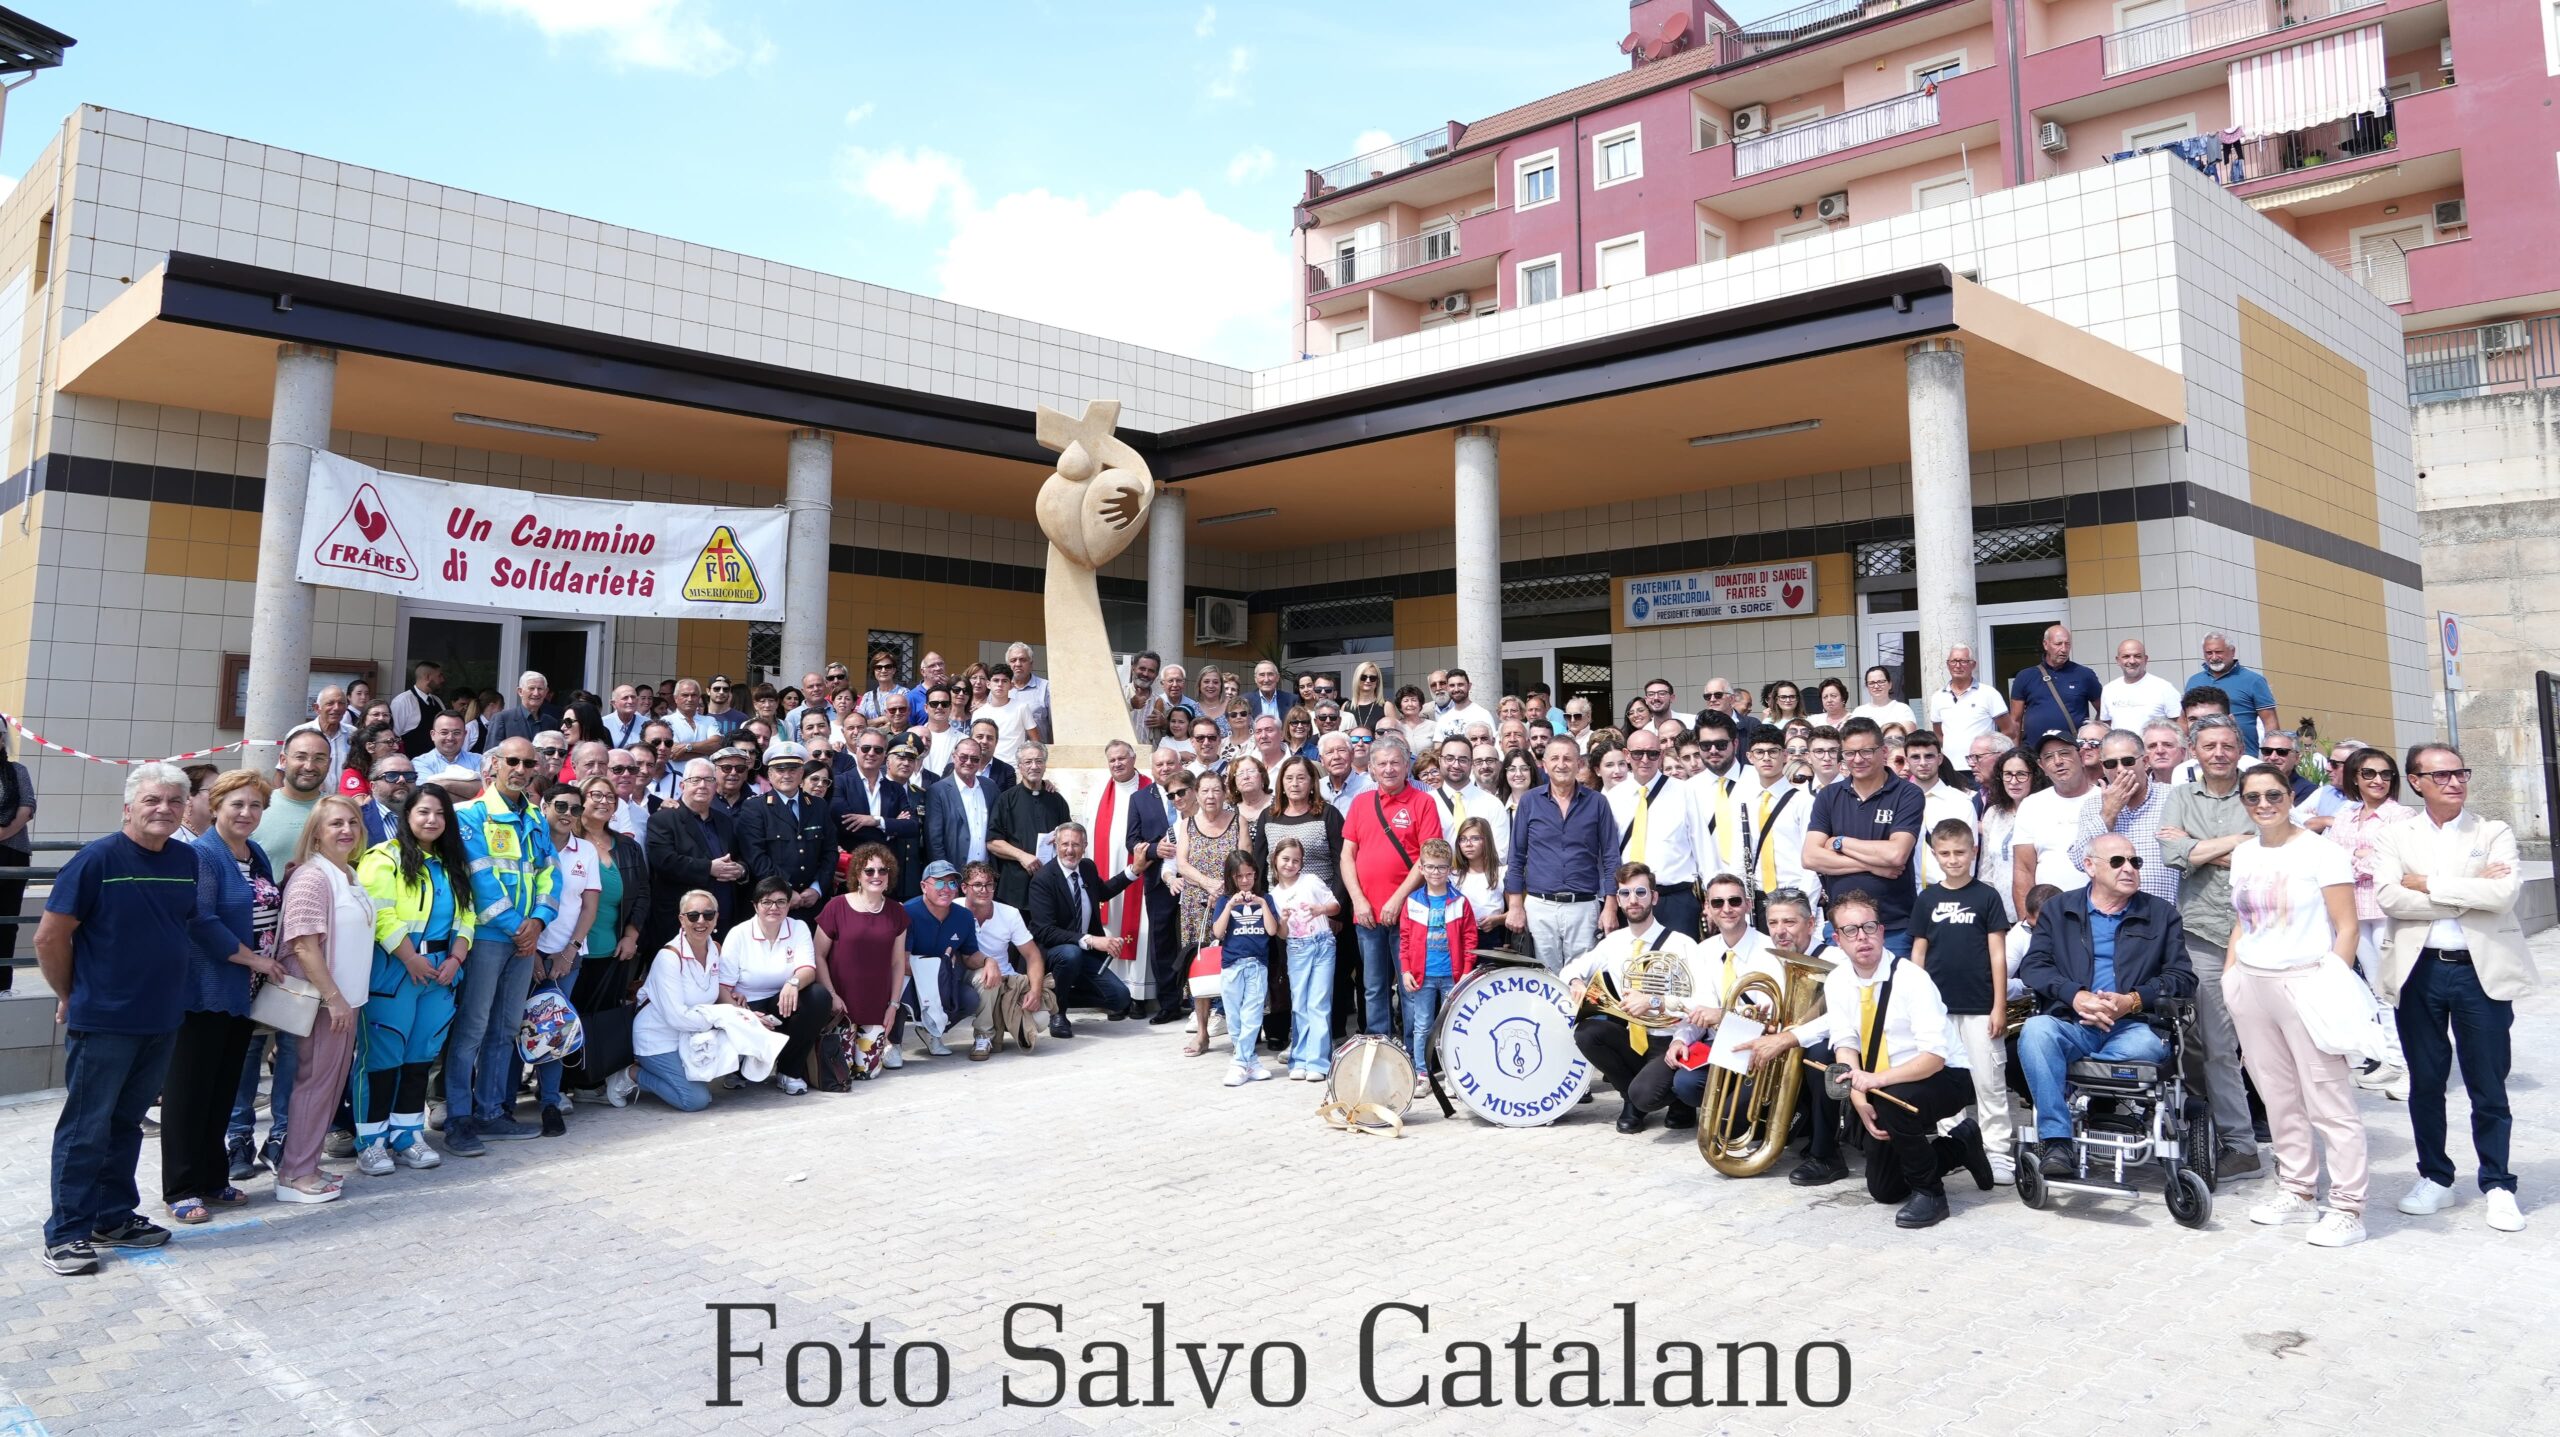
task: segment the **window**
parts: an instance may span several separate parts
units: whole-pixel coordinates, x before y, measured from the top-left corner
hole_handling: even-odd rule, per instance
[[[867,635],[865,655],[874,655],[886,652],[897,658],[899,681],[903,683],[917,680],[922,635],[920,633],[871,629]]]
[[[1815,219],[1782,227],[1775,232],[1773,239],[1780,243],[1823,233],[1829,226],[1823,221]]]
[[[1517,304],[1522,307],[1556,300],[1560,295],[1560,257],[1549,256],[1542,259],[1522,263],[1517,270]]]
[[[1422,231],[1418,263],[1429,263],[1450,257],[1457,252],[1456,230],[1454,220],[1443,219],[1427,224]]]
[[[1595,246],[1595,270],[1600,286],[1605,287],[1642,278],[1645,274],[1644,235],[1638,234],[1601,242]]]
[[[748,624],[748,653],[746,667],[778,686],[787,682],[796,682],[797,675],[787,679],[782,676],[782,623],[757,621]]]
[[[1728,243],[1724,229],[1708,220],[1706,211],[1701,206],[1697,220],[1698,242],[1698,263],[1707,263],[1727,258]]]
[[[1558,197],[1558,152],[1551,150],[1515,163],[1515,209],[1526,209],[1554,202]]]
[[[1720,112],[1710,106],[1702,93],[1692,92],[1693,131],[1693,149],[1703,150],[1723,143],[1725,136],[1725,124]]]
[[[1932,85],[1942,84],[1964,72],[1964,56],[1962,51],[1911,65],[1908,70],[1910,91],[1921,91]]]
[[[1333,283],[1337,286],[1353,283],[1357,277],[1357,260],[1358,246],[1356,240],[1346,238],[1335,242],[1333,270]]]
[[[2391,77],[2386,87],[2386,94],[2394,100],[2407,98],[2420,92],[2421,88],[2421,77],[2414,73]]]
[[[2115,7],[2115,31],[2119,33],[2172,19],[2184,13],[2185,0],[2120,0]]]
[[[1923,210],[1966,202],[1973,195],[1970,173],[1961,172],[1915,183],[1913,189],[1913,206],[1915,210]]]
[[[1629,126],[1622,129],[1605,133],[1593,138],[1593,188],[1598,189],[1642,177],[1641,126]]]
[[[1336,353],[1364,347],[1368,342],[1368,332],[1365,323],[1337,327],[1334,331],[1334,349]]]
[[[2195,116],[2190,114],[2169,119],[2159,120],[2128,128],[2124,132],[2126,150],[2137,151],[2195,137],[2196,133]]]

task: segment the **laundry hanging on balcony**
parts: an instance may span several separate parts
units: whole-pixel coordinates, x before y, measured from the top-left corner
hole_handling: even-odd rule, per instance
[[[2254,140],[2299,131],[2359,114],[2382,116],[2387,110],[2387,59],[2383,27],[2376,24],[2233,62],[2229,70],[2231,113],[2238,140]]]

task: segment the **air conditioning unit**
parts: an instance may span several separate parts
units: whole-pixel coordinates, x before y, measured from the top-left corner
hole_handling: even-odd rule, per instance
[[[2063,125],[2057,122],[2046,121],[2039,124],[2037,132],[2037,141],[2040,149],[2046,153],[2060,153],[2067,149],[2067,133]]]
[[[2433,208],[2433,223],[2437,229],[2467,228],[2467,205],[2464,199],[2457,199],[2436,202]]]
[[[1817,204],[1817,219],[1828,222],[1841,222],[1847,220],[1849,213],[1848,195],[1843,191],[1821,196]]]
[[[1470,296],[1468,292],[1460,291],[1439,297],[1431,302],[1431,307],[1438,312],[1445,314],[1459,314],[1467,312],[1470,306]]]
[[[1194,643],[1234,646],[1245,644],[1248,637],[1248,609],[1245,601],[1228,597],[1205,595],[1196,600]]]
[[[2439,49],[2439,68],[2445,74],[2450,76],[2454,68],[2453,45],[2450,35],[2440,38]]]
[[[2484,326],[2479,330],[2481,351],[2485,354],[2498,354],[2516,352],[2530,348],[2529,326],[2523,321],[2509,321]]]
[[[1731,114],[1731,131],[1735,139],[1755,137],[1768,132],[1769,118],[1767,106],[1755,104],[1736,108]]]

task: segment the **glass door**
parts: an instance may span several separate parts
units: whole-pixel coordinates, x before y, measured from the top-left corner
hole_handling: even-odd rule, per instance
[[[466,693],[511,692],[513,675],[508,671],[510,619],[504,616],[494,618],[472,612],[415,609],[404,606],[400,616],[397,671],[382,687],[393,689],[404,683],[418,661],[433,660],[443,669],[443,696],[449,701]]]
[[[1611,710],[1613,687],[1612,649],[1608,636],[1579,639],[1551,640],[1506,644],[1503,650],[1501,695],[1524,695],[1531,686],[1543,684],[1550,690],[1553,705],[1559,709],[1577,694],[1590,700],[1595,726],[1607,726],[1602,716]]]
[[[1974,645],[1978,680],[2005,695],[2011,678],[2042,659],[2042,634],[2051,624],[2067,621],[2066,605],[2058,600],[1979,605]],[[1880,664],[1893,672],[1898,694],[1918,712],[1926,710],[1917,616],[1908,593],[1888,591],[1863,595],[1859,668]],[[1846,676],[1855,704],[1866,701],[1859,673]]]

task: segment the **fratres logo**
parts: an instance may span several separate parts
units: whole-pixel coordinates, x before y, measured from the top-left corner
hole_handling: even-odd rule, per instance
[[[420,572],[373,483],[360,484],[346,512],[323,539],[312,556],[319,565],[347,569],[399,580],[416,579]]]

